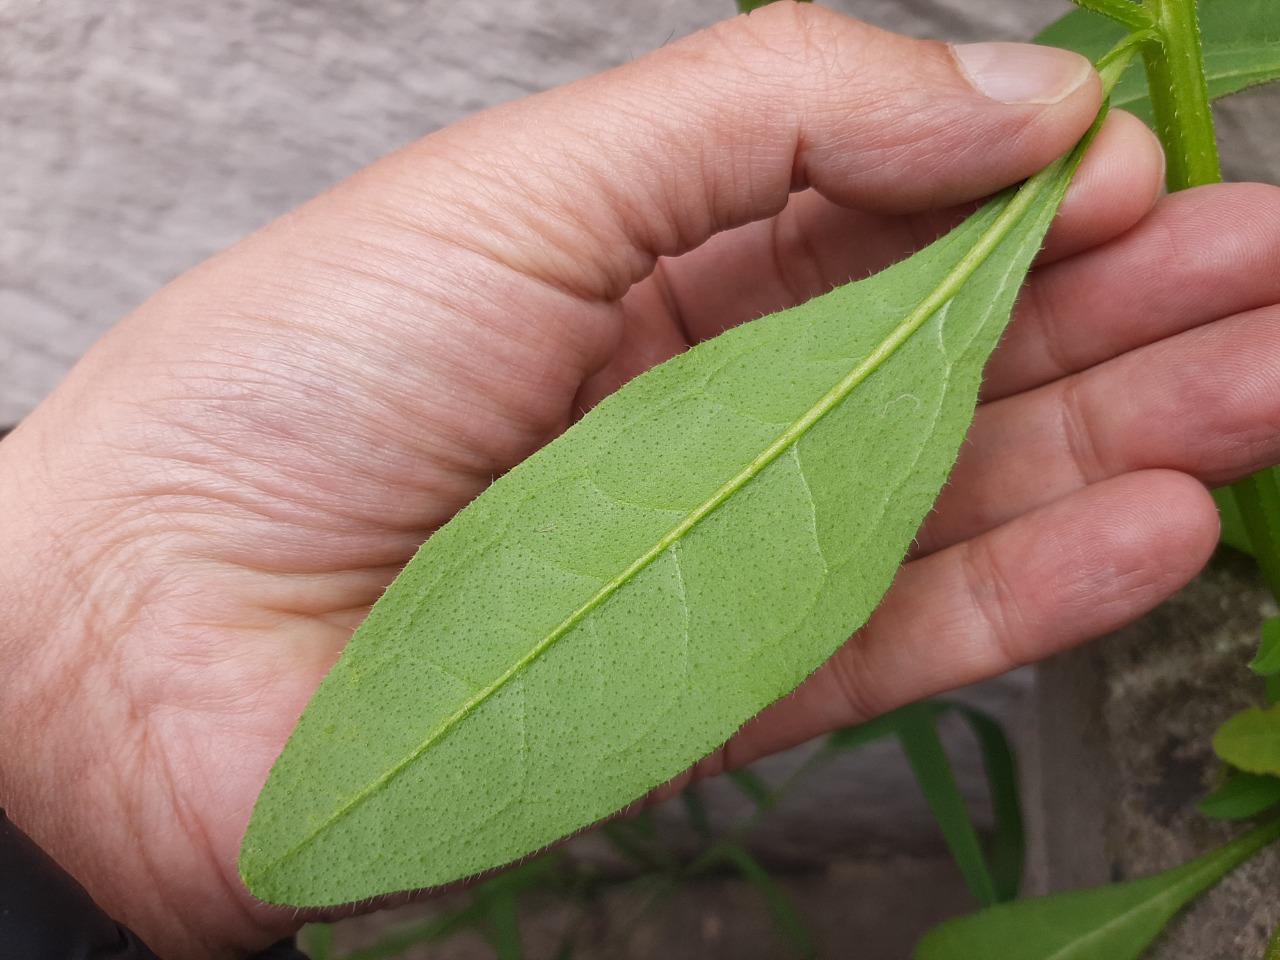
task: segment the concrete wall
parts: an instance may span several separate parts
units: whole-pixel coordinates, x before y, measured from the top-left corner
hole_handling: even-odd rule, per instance
[[[465,114],[626,61],[732,13],[732,0],[513,0],[461,3],[438,0],[126,0],[110,4],[81,0],[47,4],[0,0],[0,226],[0,423],[14,421],[31,408],[102,331],[167,280],[385,153]],[[1055,15],[1063,3],[999,4],[949,2],[866,0],[854,4],[866,18],[919,33],[1018,36]]]

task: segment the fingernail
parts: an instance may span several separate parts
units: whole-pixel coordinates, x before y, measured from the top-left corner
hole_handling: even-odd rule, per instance
[[[1055,48],[1022,43],[984,42],[952,46],[954,55],[973,86],[986,97],[1007,104],[1050,104],[1059,102],[1085,82],[1094,69],[1087,59],[1075,53]]]

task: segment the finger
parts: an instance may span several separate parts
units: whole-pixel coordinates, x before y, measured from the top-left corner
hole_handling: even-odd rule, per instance
[[[1098,484],[980,537],[906,565],[867,626],[789,697],[776,703],[745,727],[704,769],[734,767],[838,728],[853,725],[920,698],[997,675],[1085,642],[1138,618],[1188,582],[1208,560],[1217,539],[1217,515],[1207,491],[1193,479],[1170,471],[1147,471]]]
[[[1211,486],[1228,482],[1280,461],[1280,308],[1270,307],[1190,330],[1040,388],[983,405],[946,488],[918,537],[916,555],[932,552],[974,536],[1090,484],[1136,470],[1164,468],[1186,473]]]
[[[689,254],[664,264],[658,282],[687,339],[697,342],[747,320],[801,303],[842,283],[878,272],[934,240],[969,212],[969,206],[896,217],[842,207],[811,191],[794,196],[777,217],[721,234]],[[1109,115],[1076,175],[1040,256],[1044,263],[1110,240],[1133,227],[1155,202],[1162,180],[1163,160],[1159,145],[1146,126],[1127,113]]]
[[[1113,110],[1108,115],[1075,174],[1037,260],[1038,266],[1050,263],[1095,247],[1120,235],[1138,223],[1154,206],[1164,187],[1165,159],[1159,140],[1146,124],[1131,114]]]
[[[719,230],[776,214],[794,189],[809,185],[838,203],[892,211],[919,210],[971,201],[1035,171],[1069,148],[1088,126],[1099,104],[1100,82],[1085,60],[1069,53],[1015,45],[960,48],[899,37],[820,9],[786,3],[730,21],[605,75],[479,115],[388,158],[182,279],[100,344],[51,408],[93,438],[119,436],[122,411],[165,410],[165,429],[150,433],[149,457],[175,462],[183,489],[212,492],[200,501],[211,510],[260,523],[264,532],[225,552],[230,562],[247,562],[270,542],[282,569],[306,558],[309,569],[402,561],[413,540],[444,521],[500,473],[566,426],[581,382],[604,363],[619,339],[623,315],[615,299],[652,269],[655,258],[683,253]],[[271,463],[277,474],[264,483],[261,469],[227,478],[228,449],[239,462]],[[335,529],[331,548],[316,554],[310,540],[316,516]],[[119,501],[150,479],[128,476],[109,494]],[[375,525],[404,535],[369,539]]]
[[[987,369],[983,397],[993,399],[1040,385],[1136,348],[1218,318],[1280,302],[1280,189],[1262,184],[1223,184],[1177,193],[1164,198],[1138,227],[1105,245],[1036,271],[1024,291],[1015,317]]]

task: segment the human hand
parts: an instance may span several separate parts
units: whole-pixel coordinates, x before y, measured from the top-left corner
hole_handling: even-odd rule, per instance
[[[887,264],[940,231],[962,206],[1042,167],[1082,135],[1099,106],[1097,77],[1069,58],[1025,65],[1059,89],[1023,92],[1041,103],[999,104],[974,90],[948,48],[889,35],[818,9],[778,6],[731,22],[609,74],[475,117],[392,156],[176,281],[111,332],[0,450],[0,485],[12,518],[3,530],[0,708],[0,805],[163,956],[220,959],[263,946],[297,927],[297,916],[253,902],[236,876],[236,852],[255,797],[297,716],[365,611],[420,542],[496,476],[558,433],[585,407],[641,370],[718,331]],[[1148,132],[1120,115],[1106,125],[1075,184],[1005,345],[991,365],[987,397],[953,480],[881,611],[826,667],[695,771],[730,766],[927,694],[1042,657],[1134,618],[1193,576],[1210,551],[1217,523],[1201,481],[1223,481],[1278,459],[1275,311],[1249,312],[1280,300],[1274,235],[1280,202],[1264,187],[1225,188],[1165,199],[1143,220],[1158,191],[1159,155]],[[1017,71],[1007,67],[992,92],[1010,94]],[[967,51],[975,64],[1009,47]]]

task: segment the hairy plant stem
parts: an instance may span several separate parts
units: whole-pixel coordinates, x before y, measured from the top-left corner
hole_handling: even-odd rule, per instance
[[[1144,0],[1154,28],[1154,41],[1145,45],[1143,52],[1158,136],[1164,147],[1167,160],[1166,182],[1170,192],[1221,181],[1222,177],[1204,67],[1196,6],[1196,0]]]
[[[1170,192],[1222,181],[1222,175],[1204,68],[1196,4],[1196,0],[1144,0],[1144,8],[1153,25],[1153,40],[1144,45],[1143,54],[1158,134],[1167,158],[1166,184]],[[1231,500],[1243,520],[1253,550],[1272,593],[1280,599],[1280,478],[1269,468],[1214,494],[1221,506]],[[1089,0],[1090,7],[1099,0]]]

